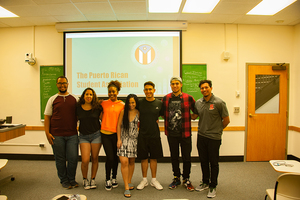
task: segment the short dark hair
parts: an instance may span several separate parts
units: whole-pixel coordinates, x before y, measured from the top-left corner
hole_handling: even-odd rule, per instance
[[[205,83],[208,83],[211,88],[212,86],[212,81],[210,80],[201,80],[199,84],[199,88],[201,88],[201,85]]]
[[[144,88],[146,85],[150,85],[154,88],[155,88],[155,84],[151,81],[148,81],[144,83]]]
[[[68,83],[68,79],[64,76],[59,76],[56,81],[57,84],[58,79],[61,78],[65,78],[67,81]]]

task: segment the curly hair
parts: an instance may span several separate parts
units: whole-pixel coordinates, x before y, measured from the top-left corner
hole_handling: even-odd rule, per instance
[[[210,80],[201,80],[199,83],[199,88],[201,88],[201,85],[205,83],[208,83],[209,87],[212,87],[212,81]]]
[[[113,81],[114,80],[110,81],[107,88],[114,87],[118,90],[116,91],[120,91],[121,87],[121,83],[117,80]]]
[[[136,103],[136,109],[139,110],[139,104],[138,97],[134,94],[129,94],[126,99],[124,110],[123,121],[122,120],[123,128],[126,131],[130,130],[129,129],[129,115],[128,117],[129,111],[129,101],[131,98],[135,98],[134,99]]]
[[[78,102],[77,105],[80,106],[83,104],[85,104],[85,102],[84,97],[87,90],[91,90],[93,94],[93,97],[91,102],[92,108],[92,110],[98,109],[100,108],[100,104],[99,104],[97,96],[95,92],[92,88],[89,87],[85,89],[80,97]]]

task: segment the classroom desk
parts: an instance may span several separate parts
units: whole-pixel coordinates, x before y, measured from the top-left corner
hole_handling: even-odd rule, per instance
[[[27,125],[21,124],[2,124],[4,125],[0,125],[0,142],[3,142],[20,136],[25,135],[25,126]]]
[[[275,171],[283,173],[300,173],[300,162],[293,160],[270,160],[269,162]]]

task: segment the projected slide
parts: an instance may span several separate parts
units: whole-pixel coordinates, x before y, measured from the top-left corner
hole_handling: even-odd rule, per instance
[[[118,80],[123,84],[119,96],[127,96],[130,92],[140,96],[144,96],[143,89],[144,82],[151,81],[155,83],[156,87],[156,96],[163,96],[171,91],[169,81],[172,76],[179,76],[181,63],[180,58],[181,53],[180,50],[180,31],[168,31],[162,32],[158,31],[152,32],[103,32],[65,33],[65,56],[66,74],[70,83],[69,89],[73,94],[80,95],[86,87],[90,87],[94,89],[98,96],[107,96],[107,85],[112,80]]]

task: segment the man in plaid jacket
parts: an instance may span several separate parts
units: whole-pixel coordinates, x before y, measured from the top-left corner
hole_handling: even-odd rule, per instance
[[[170,189],[173,189],[180,185],[181,183],[180,179],[181,173],[179,166],[179,144],[181,148],[181,152],[183,163],[183,183],[188,191],[194,191],[194,188],[189,179],[191,166],[191,117],[190,110],[194,111],[195,101],[193,97],[181,91],[182,85],[182,79],[179,77],[172,77],[170,81],[172,92],[166,95],[162,100],[163,104],[162,108],[161,113],[163,113],[165,129],[165,133],[167,136],[171,157],[173,174],[174,178],[172,182],[169,186]]]

